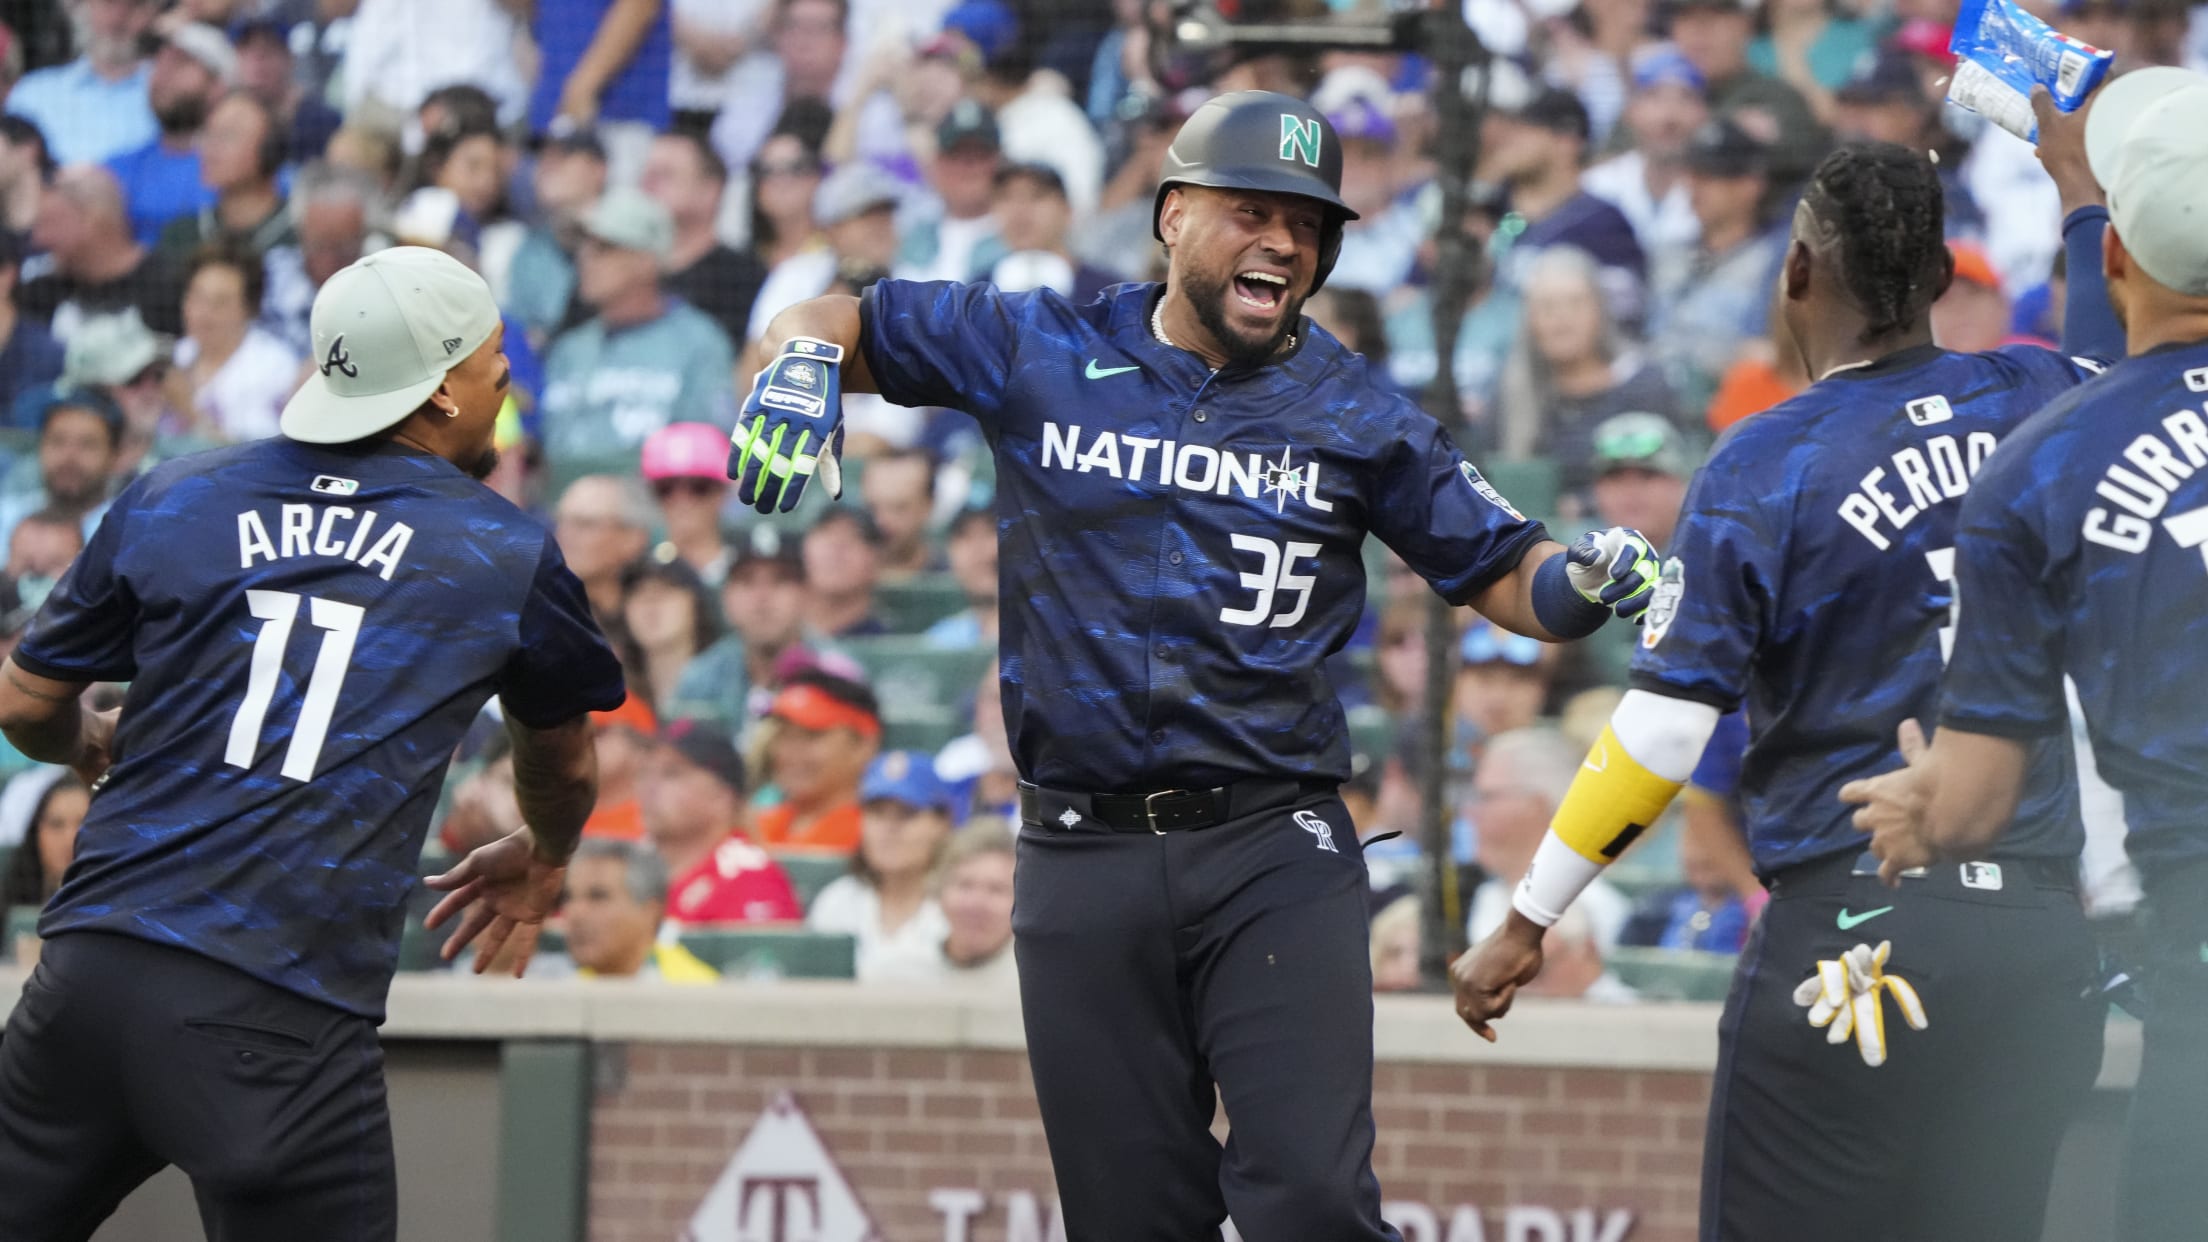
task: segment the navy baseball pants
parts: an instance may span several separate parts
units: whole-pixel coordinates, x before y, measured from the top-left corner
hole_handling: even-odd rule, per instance
[[[191,1178],[209,1242],[392,1242],[397,1232],[396,1178],[380,1046],[372,1020],[300,997],[193,953],[121,936],[79,931],[48,941],[0,1040],[0,1237],[10,1242],[84,1242],[137,1185],[172,1163]]]
[[[1185,832],[1113,831],[1046,791],[1019,835],[1014,928],[1029,1054],[1069,1242],[1215,1242],[1229,1214],[1245,1242],[1400,1242],[1380,1216],[1380,1190],[1371,1168],[1372,1001],[1367,922],[1367,874],[1348,814],[1332,792],[1286,785],[1269,805],[1234,805],[1226,821]],[[1223,1148],[1210,1127],[1221,1102],[1231,1130]]]
[[[2106,1004],[2099,996],[2098,953],[2075,891],[2074,863],[2045,860],[1939,864],[1889,890],[1875,876],[1875,860],[1844,854],[1782,871],[1740,961],[1724,1011],[1704,1156],[1701,1235],[1704,1242],[2028,1242],[2041,1236],[2051,1172],[2062,1137],[2098,1075]],[[1874,1069],[1863,1062],[1853,1040],[1833,1047],[1792,998],[1797,985],[1816,974],[1816,962],[1883,939],[1893,944],[1887,970],[1912,984],[1926,1008],[1928,1029],[1909,1029],[1891,998],[1884,998],[1887,1061]]]
[[[2208,1177],[2201,1166],[2208,1149],[2208,863],[2197,863],[2170,872],[2146,875],[2145,922],[2147,953],[2141,988],[2150,1008],[2144,1023],[2142,1061],[2130,1108],[2122,1189],[2122,1242],[2196,1242],[2208,1233]]]

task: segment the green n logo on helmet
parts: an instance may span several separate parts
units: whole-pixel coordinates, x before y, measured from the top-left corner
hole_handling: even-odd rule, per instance
[[[1278,158],[1283,161],[1298,160],[1313,168],[1319,167],[1322,139],[1321,123],[1316,117],[1307,119],[1284,113],[1281,117],[1281,134]]]

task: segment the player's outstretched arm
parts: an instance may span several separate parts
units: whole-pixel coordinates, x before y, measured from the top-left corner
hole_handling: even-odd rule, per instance
[[[1839,799],[1858,808],[1853,817],[1855,826],[1871,834],[1870,849],[1881,859],[1880,876],[1889,886],[1898,885],[1902,871],[1944,860],[1977,857],[1996,841],[2012,819],[2026,779],[2029,751],[2025,741],[1943,725],[1928,745],[1916,720],[1901,724],[1898,740],[1905,767],[1881,776],[1852,781],[1840,788]]]
[[[70,766],[88,786],[95,784],[110,762],[110,746],[118,712],[91,713],[83,710],[80,699],[88,683],[63,681],[28,672],[10,659],[0,666],[0,730],[20,752],[38,762]]]
[[[447,894],[424,921],[433,930],[458,913],[465,915],[441,951],[447,961],[480,937],[474,968],[479,974],[510,947],[513,974],[519,978],[532,955],[543,922],[557,906],[566,869],[596,800],[597,776],[594,744],[587,716],[578,716],[563,724],[538,730],[508,719],[508,730],[513,739],[516,798],[528,826],[472,852],[451,870],[424,883]]]
[[[832,343],[843,348],[842,387],[844,392],[871,393],[877,389],[860,348],[861,320],[859,298],[846,295],[829,295],[806,300],[780,312],[770,321],[763,335],[746,346],[738,360],[738,388],[752,384],[761,370],[782,353],[791,339],[804,338]]]
[[[1714,706],[1640,690],[1628,692],[1578,772],[1513,897],[1511,913],[1500,928],[1458,960],[1451,972],[1458,1016],[1477,1034],[1493,1042],[1491,1023],[1508,1013],[1517,990],[1539,974],[1543,936],[1593,880],[1654,822],[1686,782],[1716,727],[1720,712]]]
[[[726,470],[739,500],[761,513],[790,512],[796,508],[811,478],[818,473],[833,499],[841,496],[840,457],[844,443],[842,392],[872,390],[872,379],[859,346],[862,320],[858,298],[825,296],[792,307],[775,316],[764,335],[747,350],[744,369],[752,372],[749,391],[738,414]]]
[[[1659,574],[1654,548],[1642,534],[1629,528],[1615,527],[1581,536],[1569,549],[1551,540],[1533,544],[1516,567],[1469,601],[1487,619],[1513,632],[1551,642],[1569,641],[1587,636],[1613,616],[1637,622],[1648,605]]]

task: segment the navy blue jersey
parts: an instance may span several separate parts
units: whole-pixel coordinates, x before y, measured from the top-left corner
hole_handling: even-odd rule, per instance
[[[39,924],[42,937],[84,930],[112,931],[190,950],[312,999],[380,1019],[425,832],[456,743],[493,692],[513,719],[542,728],[621,702],[621,672],[593,623],[584,594],[544,527],[443,460],[387,443],[364,449],[330,448],[274,439],[170,461],[128,487],[45,604],[13,658],[29,672],[66,681],[130,681],[114,746],[118,756],[80,831],[75,859]]]
[[[1363,359],[1305,320],[1295,352],[1260,368],[1213,373],[1193,354],[1159,343],[1148,325],[1158,286],[1120,286],[1082,307],[1047,291],[1003,295],[990,286],[884,281],[864,296],[861,348],[882,393],[897,404],[957,407],[977,417],[996,454],[1000,548],[1000,644],[1005,718],[1021,775],[1045,785],[1094,792],[1211,785],[1244,778],[1347,779],[1350,760],[1343,713],[1322,664],[1354,631],[1365,603],[1362,546],[1368,532],[1381,538],[1449,600],[1462,603],[1514,568],[1545,531],[1516,513],[1465,461],[1437,423],[1368,374]]]
[[[2117,364],[2106,375],[2063,396],[2024,425],[1994,459],[1964,507],[1956,554],[1962,605],[1942,702],[1942,721],[1973,732],[2020,737],[2057,736],[2068,728],[2064,674],[2074,680],[2101,775],[2124,794],[2128,849],[2148,886],[2173,863],[2208,857],[2208,700],[2199,679],[2208,650],[2208,342],[2161,348]]]
[[[1695,479],[1633,665],[1634,686],[1731,710],[1745,702],[1751,733],[1737,789],[1753,858],[1760,873],[1867,846],[1836,793],[1843,783],[1897,766],[1897,725],[1913,717],[1931,725],[1950,623],[1954,537],[1963,498],[1999,440],[2047,401],[2074,386],[2090,368],[2052,351],[2026,347],[1965,356],[1924,346],[1837,375],[1731,429]],[[2025,856],[2075,855],[2082,846],[2072,754],[2066,745],[2047,745],[2004,850]]]

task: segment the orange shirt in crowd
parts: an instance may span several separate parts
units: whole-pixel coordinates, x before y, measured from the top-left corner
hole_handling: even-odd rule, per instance
[[[856,850],[860,840],[861,814],[859,805],[854,801],[839,805],[821,814],[801,830],[792,831],[796,815],[794,808],[785,802],[753,816],[754,836],[760,845],[770,847],[808,847],[848,854]]]
[[[631,799],[610,805],[602,804],[595,809],[584,825],[583,834],[584,838],[615,839],[629,841],[639,840],[644,835],[639,801]]]
[[[1736,422],[1768,409],[1794,396],[1799,390],[1788,383],[1769,362],[1744,358],[1726,371],[1707,411],[1707,422],[1712,432],[1722,432]]]

